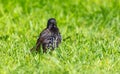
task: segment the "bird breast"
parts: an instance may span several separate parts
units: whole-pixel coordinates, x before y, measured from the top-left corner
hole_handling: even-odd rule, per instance
[[[58,46],[57,36],[49,36],[46,40],[45,38],[45,43],[47,48],[49,49],[53,49]]]

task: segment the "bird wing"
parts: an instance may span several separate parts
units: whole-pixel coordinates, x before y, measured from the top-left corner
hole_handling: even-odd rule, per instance
[[[43,43],[43,42],[46,38],[47,37],[51,35],[51,33],[48,29],[44,29],[40,34],[40,35],[36,43],[36,50],[39,50],[41,43]]]
[[[62,38],[60,32],[58,35],[58,43],[61,43]]]

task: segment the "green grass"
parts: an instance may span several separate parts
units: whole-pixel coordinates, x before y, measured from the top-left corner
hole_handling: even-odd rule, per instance
[[[48,74],[119,74],[120,72],[120,0],[67,0],[65,1],[55,0],[5,0],[0,0],[0,74],[35,74],[43,74],[41,73]],[[64,38],[71,37],[65,41],[63,41],[60,45],[52,54],[48,53],[49,54],[38,53],[36,54],[29,51],[35,44],[40,32],[46,27],[47,21],[47,20],[52,17],[56,18],[58,26],[62,35],[63,40]]]

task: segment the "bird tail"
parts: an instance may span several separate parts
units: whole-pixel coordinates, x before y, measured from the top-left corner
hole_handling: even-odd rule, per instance
[[[35,46],[31,48],[30,51],[31,52],[36,51],[36,46]]]

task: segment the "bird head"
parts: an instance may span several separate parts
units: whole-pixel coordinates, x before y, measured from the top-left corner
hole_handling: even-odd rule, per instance
[[[57,24],[55,19],[54,18],[50,18],[48,21],[47,26],[48,29],[57,28]]]

